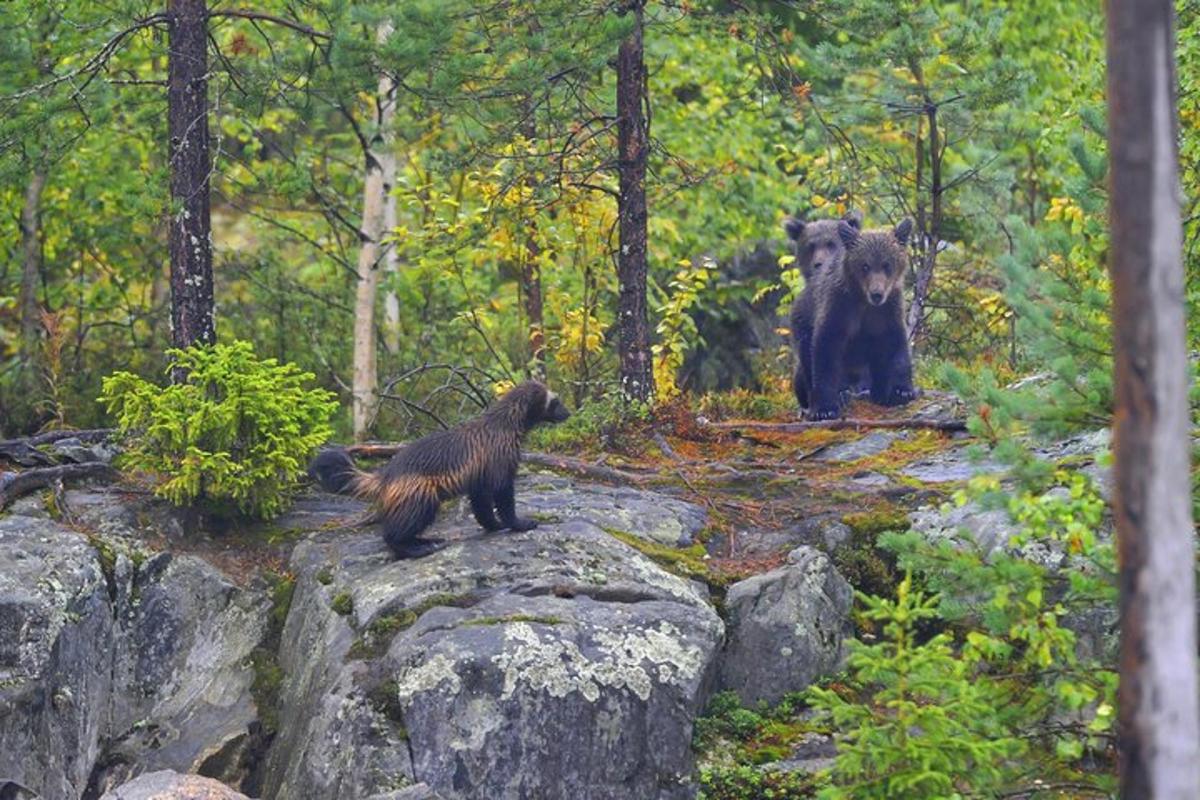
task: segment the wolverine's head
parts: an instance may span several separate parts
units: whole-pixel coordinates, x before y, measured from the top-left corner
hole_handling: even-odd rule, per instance
[[[541,423],[559,423],[569,418],[570,413],[557,395],[540,382],[531,380],[521,383],[502,396],[490,409],[488,413],[501,415],[509,419],[523,430],[528,430]]]
[[[845,254],[845,246],[839,235],[839,226],[843,221],[856,229],[861,228],[862,214],[852,209],[840,220],[833,219],[812,221],[806,221],[796,217],[787,217],[784,222],[785,231],[794,244],[794,252],[797,265],[806,279],[828,266],[835,267],[841,264]]]
[[[913,226],[912,219],[905,219],[892,230],[876,230],[861,232],[844,221],[839,224],[839,234],[846,248],[844,267],[849,278],[859,286],[865,299],[873,306],[881,306],[896,292],[900,291],[908,267],[907,244]]]

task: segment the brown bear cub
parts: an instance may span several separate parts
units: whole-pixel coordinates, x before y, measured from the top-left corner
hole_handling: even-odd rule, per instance
[[[507,528],[520,532],[536,527],[536,521],[516,516],[514,486],[519,461],[521,443],[526,433],[539,423],[556,423],[566,420],[570,414],[556,395],[539,382],[528,381],[513,388],[477,417],[448,430],[436,432],[404,446],[384,467],[371,473],[358,470],[345,449],[326,449],[316,456],[308,471],[327,491],[350,494],[373,501],[379,506],[385,540],[397,558],[410,558],[428,554],[438,547],[417,538],[433,521],[442,501],[467,494],[475,520],[488,532]]]
[[[839,220],[834,219],[811,221],[806,221],[796,217],[788,216],[784,222],[784,230],[793,242],[793,251],[797,264],[806,282],[811,281],[813,274],[826,267],[834,269],[840,266],[845,254],[845,247],[838,233]],[[841,218],[856,229],[861,229],[862,213],[851,209]]]
[[[846,249],[841,268],[816,270],[792,310],[792,329],[797,351],[797,365],[793,383],[798,402],[811,420],[833,419],[840,415],[843,395],[861,373],[868,375],[870,400],[881,405],[904,405],[916,396],[913,388],[911,359],[904,321],[903,280],[908,267],[906,247],[914,223],[907,218],[891,230],[860,231],[845,220],[839,223],[838,234]]]

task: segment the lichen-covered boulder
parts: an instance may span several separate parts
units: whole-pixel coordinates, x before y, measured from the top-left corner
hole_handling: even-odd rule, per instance
[[[547,473],[537,473],[519,479],[517,490],[518,502],[539,520],[557,522],[583,520],[606,530],[618,530],[648,541],[671,546],[686,547],[694,544],[694,537],[707,525],[707,511],[702,507],[655,492],[628,487],[585,484]],[[471,518],[466,504],[462,503],[456,518],[468,524]]]
[[[670,574],[584,518],[544,523],[532,532],[487,534],[451,513],[428,534],[449,544],[426,558],[395,562],[373,529],[320,532],[297,546],[290,563],[298,583],[279,658],[287,677],[282,691],[279,733],[269,752],[263,797],[319,799],[393,793],[420,781],[443,798],[679,798],[692,796],[691,724],[705,696],[723,629],[702,588]]]
[[[250,656],[265,634],[270,605],[265,590],[239,587],[227,576],[201,558],[160,553],[147,559],[136,572],[118,604],[118,646],[115,650],[113,707],[111,713],[103,779],[108,786],[135,771],[170,769],[203,773],[236,784],[247,776],[240,757],[246,747],[252,746],[259,713],[251,690],[255,675]]]
[[[199,558],[162,553],[135,560],[124,547],[135,535],[128,528],[134,516],[117,495],[100,492],[68,492],[63,503],[81,528],[104,531],[87,536],[52,519],[42,504],[29,497],[0,518],[0,605],[0,786],[5,779],[45,797],[74,800],[90,786],[100,793],[138,772],[162,769],[200,771],[239,782],[245,775],[240,753],[252,743],[259,713],[249,689],[255,677],[249,655],[262,639],[267,617],[266,592],[237,586],[219,570]]]
[[[99,752],[113,693],[112,671],[115,622],[109,586],[95,551],[84,537],[46,518],[20,513],[28,504],[0,518],[0,657],[0,782],[11,781],[45,798],[78,798],[82,793]]]
[[[787,565],[733,584],[726,597],[728,627],[727,640],[719,661],[718,683],[721,689],[735,691],[744,704],[751,705],[763,701],[774,705],[788,692],[803,690],[818,677],[836,670],[842,662],[844,638],[850,633],[849,616],[853,591],[825,554],[811,547],[800,547],[789,554]]]
[[[162,770],[143,774],[102,795],[101,800],[249,800],[246,796],[213,779],[190,774],[182,774],[169,770]]]

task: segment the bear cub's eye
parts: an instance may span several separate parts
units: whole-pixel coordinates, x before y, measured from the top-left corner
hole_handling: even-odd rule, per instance
[[[884,262],[882,265],[882,270],[885,275],[890,274],[891,270],[891,264],[888,262]]]

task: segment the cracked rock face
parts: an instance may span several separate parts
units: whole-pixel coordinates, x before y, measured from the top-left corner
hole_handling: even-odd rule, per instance
[[[198,558],[159,554],[136,566],[125,554],[101,553],[81,534],[48,518],[42,509],[26,503],[0,519],[0,557],[6,565],[0,572],[0,779],[11,780],[44,798],[80,798],[89,784],[100,793],[135,772],[158,769],[201,770],[238,780],[236,750],[249,737],[258,713],[248,689],[254,677],[247,658],[261,638],[266,618],[265,594],[236,587],[218,570]],[[86,497],[95,509],[118,502],[93,492]]]
[[[718,688],[735,691],[745,705],[752,706],[763,700],[774,705],[787,693],[807,688],[817,677],[839,669],[843,656],[843,639],[850,635],[849,614],[852,602],[852,589],[824,554],[810,547],[800,547],[789,554],[787,565],[732,585],[726,597],[728,637],[719,662]]]
[[[702,704],[724,630],[703,589],[670,574],[590,522],[579,518],[521,533],[482,534],[471,522],[445,521],[430,535],[452,543],[432,555],[411,561],[393,561],[374,530],[323,532],[296,546],[291,565],[299,580],[279,659],[288,675],[283,690],[280,732],[269,754],[264,797],[314,799],[393,794],[419,782],[444,798],[691,798],[691,722]]]

